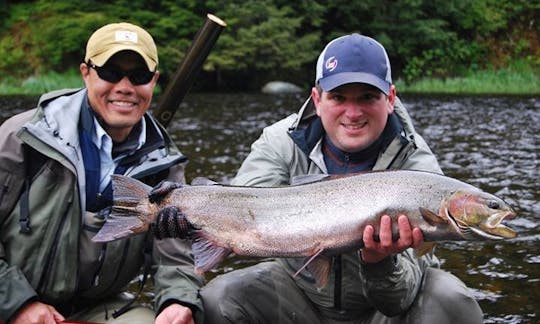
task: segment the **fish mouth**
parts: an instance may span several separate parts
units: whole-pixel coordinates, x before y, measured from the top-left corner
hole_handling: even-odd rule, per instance
[[[517,236],[516,232],[507,226],[503,224],[503,221],[513,219],[516,215],[514,211],[508,210],[495,213],[489,217],[486,221],[481,223],[480,226],[484,233],[490,233],[487,234],[501,239],[506,238],[513,238]]]
[[[476,225],[467,223],[454,217],[447,209],[446,214],[459,229],[464,238],[470,240],[478,240],[478,237],[491,240],[500,240],[510,238],[514,238],[518,235],[514,230],[503,224],[503,221],[512,219],[517,215],[512,210],[498,212],[491,215],[483,221]]]

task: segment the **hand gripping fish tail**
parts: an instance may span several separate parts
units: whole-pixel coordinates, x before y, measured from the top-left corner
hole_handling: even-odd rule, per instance
[[[155,206],[149,201],[149,194],[152,188],[137,180],[125,176],[112,175],[113,183],[114,201],[111,213],[107,218],[105,223],[98,233],[91,239],[95,242],[108,242],[132,236],[136,234],[144,232],[148,230],[154,215],[157,211]]]
[[[203,273],[213,268],[231,253],[231,249],[226,248],[215,245],[210,238],[191,224],[186,218],[179,207],[169,204],[167,198],[173,190],[183,188],[182,184],[168,181],[164,181],[152,188],[135,179],[119,175],[112,175],[114,198],[113,208],[105,223],[98,233],[91,239],[95,242],[108,242],[128,237],[151,230],[157,239],[171,238],[188,239],[193,240],[192,248],[195,256],[195,272]],[[198,179],[197,182],[203,185],[215,184],[216,183]]]

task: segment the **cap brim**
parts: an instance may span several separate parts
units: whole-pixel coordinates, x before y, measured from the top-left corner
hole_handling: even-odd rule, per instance
[[[362,83],[371,85],[377,88],[387,95],[389,95],[390,91],[390,83],[375,76],[371,74],[360,72],[343,72],[336,74],[332,75],[319,80],[319,84],[324,91],[330,91],[336,88],[345,84],[356,83]]]
[[[136,46],[131,47],[131,46],[124,45],[122,46],[116,46],[111,48],[104,52],[94,56],[90,58],[94,64],[98,66],[102,66],[115,54],[119,52],[127,50],[136,52],[143,58],[150,72],[151,71],[155,71],[157,63],[152,60]]]

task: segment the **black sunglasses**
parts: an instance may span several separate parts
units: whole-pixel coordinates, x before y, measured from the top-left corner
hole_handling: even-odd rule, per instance
[[[152,72],[145,69],[138,69],[127,71],[113,69],[102,67],[97,66],[91,63],[86,63],[87,67],[93,68],[101,79],[113,83],[117,83],[122,80],[126,75],[130,81],[134,85],[142,85],[147,84],[151,81],[155,74],[155,72]]]

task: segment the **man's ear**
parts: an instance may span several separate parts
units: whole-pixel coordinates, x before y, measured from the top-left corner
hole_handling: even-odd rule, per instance
[[[393,113],[394,109],[394,105],[396,100],[396,90],[395,85],[392,84],[390,87],[390,91],[388,97],[387,95],[388,104],[388,108],[387,106],[388,111],[388,115],[389,114]]]
[[[318,87],[312,87],[311,94],[311,96],[317,115],[320,116],[319,112],[319,108],[322,94],[320,94],[318,89],[316,88]]]
[[[158,83],[156,82],[158,81],[160,76],[160,72],[156,70],[154,76],[154,82]]]
[[[87,64],[83,62],[81,63],[80,64],[79,69],[82,77],[84,78],[89,72],[89,68]]]

